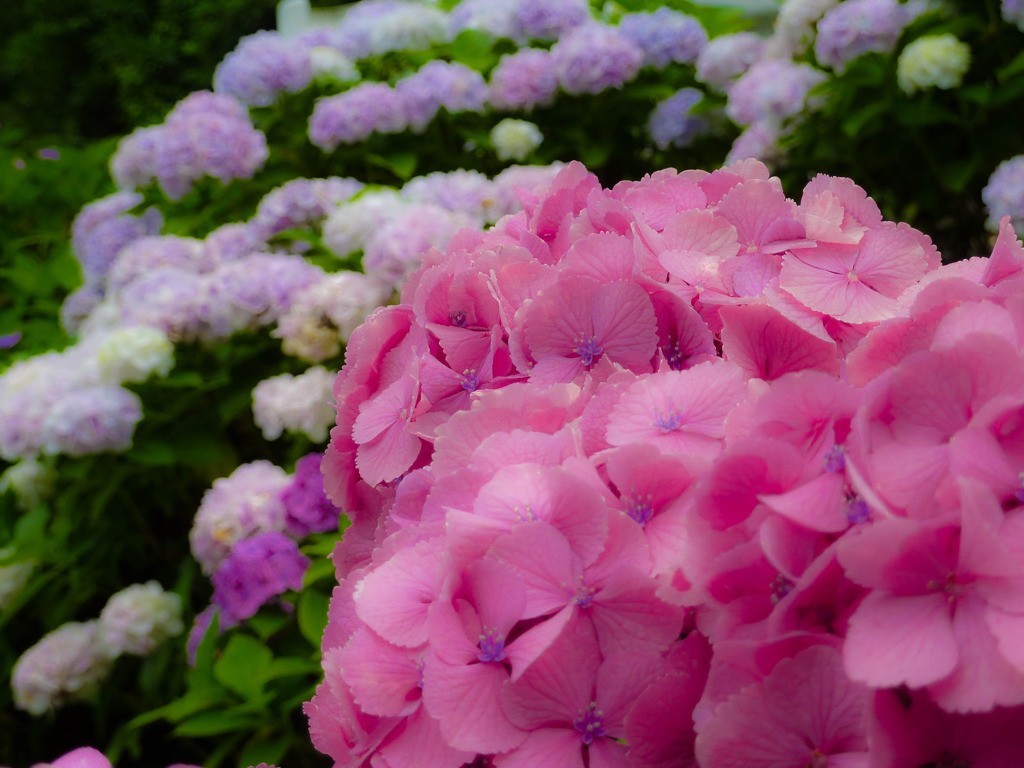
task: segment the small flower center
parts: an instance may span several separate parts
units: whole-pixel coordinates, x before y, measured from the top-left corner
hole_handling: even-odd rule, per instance
[[[460,381],[462,388],[469,392],[473,392],[479,387],[480,381],[475,369],[467,369],[461,374]]]
[[[667,433],[678,430],[682,426],[684,418],[682,413],[676,410],[670,402],[667,412],[657,411],[654,419],[650,425],[663,433]]]
[[[815,749],[812,754],[810,759],[805,768],[827,768],[828,764],[828,758],[819,749]]]
[[[678,340],[672,344],[663,348],[663,352],[670,368],[677,371],[682,370],[683,364],[688,357],[680,350]]]
[[[466,312],[461,310],[450,312],[450,317],[449,317],[451,325],[457,327],[465,327],[467,318]]]
[[[574,354],[582,358],[584,365],[588,367],[592,365],[595,359],[601,355],[603,351],[602,347],[597,342],[596,337],[585,338],[580,336],[576,338],[576,345],[572,350]]]
[[[588,745],[593,744],[594,740],[602,737],[607,734],[602,722],[603,712],[597,708],[596,702],[591,702],[586,710],[580,710],[576,718],[573,722],[574,728],[581,733],[581,739],[584,745]]]
[[[955,602],[964,592],[965,585],[958,581],[955,573],[949,573],[943,583],[936,580],[929,580],[926,587],[929,591],[945,593],[949,602]]]
[[[626,500],[626,512],[630,517],[642,526],[653,517],[654,511],[652,504],[653,499],[649,493],[644,496],[632,495]]]
[[[593,587],[588,586],[582,576],[579,579],[579,584],[574,593],[572,593],[571,601],[581,608],[589,608],[597,590]],[[568,590],[567,585],[563,582],[561,586]]]
[[[870,512],[868,505],[862,498],[851,489],[847,489],[845,495],[845,514],[847,519],[850,524],[857,524],[866,522],[869,518]]]
[[[776,578],[769,584],[771,591],[770,600],[773,605],[777,604],[791,592],[796,585],[782,574],[778,574]]]
[[[1015,498],[1020,502],[1024,503],[1024,471],[1018,475],[1019,484],[1015,492]]]
[[[505,659],[504,646],[505,636],[498,633],[492,629],[484,628],[484,632],[479,635],[479,641],[478,646],[480,650],[477,657],[480,661],[485,663],[492,662],[500,662]]]
[[[834,473],[844,472],[845,466],[845,451],[842,445],[835,445],[824,455],[824,467],[827,472]]]

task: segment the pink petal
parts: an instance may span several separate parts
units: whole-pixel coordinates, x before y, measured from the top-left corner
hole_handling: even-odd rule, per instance
[[[833,374],[838,373],[839,363],[835,344],[815,337],[785,318],[776,310],[762,304],[749,304],[738,306],[721,307],[720,314],[723,322],[722,339],[724,356],[742,369],[747,377],[773,380],[791,372],[803,370],[818,370]]]
[[[573,730],[561,728],[544,728],[530,733],[524,743],[511,752],[493,756],[494,768],[584,768],[582,743],[579,734]]]
[[[526,733],[512,725],[504,715],[500,706],[499,692],[508,679],[508,674],[500,663],[487,663],[454,666],[447,664],[434,657],[427,657],[423,673],[423,701],[429,713],[439,721],[441,732],[448,744],[457,749],[486,754],[507,751],[519,745],[526,738]]]
[[[470,752],[458,750],[447,744],[440,730],[438,721],[429,716],[422,707],[405,721],[405,728],[381,746],[380,753],[390,767],[397,768],[412,766],[419,768],[457,768],[474,759],[475,755]]]
[[[927,595],[902,597],[874,591],[864,599],[851,619],[844,647],[844,657],[846,669],[851,678],[875,687],[884,687],[906,684],[912,687],[920,687],[938,681],[950,674],[956,666],[959,651],[950,616],[950,609],[944,594],[936,593]]]
[[[653,356],[657,345],[656,320],[651,301],[645,290],[635,283],[618,282],[599,286],[594,292],[591,300],[594,334],[606,356],[625,367],[636,370],[645,368]]]
[[[384,641],[368,629],[364,628],[355,633],[338,656],[341,676],[350,687],[355,700],[366,713],[381,716],[405,716],[419,705],[420,695],[419,687],[420,675],[416,659],[411,656],[408,650],[399,648]]]

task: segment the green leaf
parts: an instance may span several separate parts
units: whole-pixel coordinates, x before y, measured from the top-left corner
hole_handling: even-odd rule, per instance
[[[248,743],[240,754],[236,762],[238,768],[245,768],[263,763],[269,765],[275,765],[280,763],[290,747],[290,740],[286,737],[268,738],[255,738]]]
[[[376,154],[368,154],[365,159],[371,164],[388,170],[401,180],[406,181],[411,178],[416,168],[418,161],[416,153],[396,153],[388,157],[386,157]]]
[[[844,119],[842,123],[842,129],[844,134],[850,138],[854,138],[858,136],[865,127],[888,112],[890,104],[886,102],[875,102],[860,110],[854,112]]]
[[[1002,82],[1018,74],[1024,73],[1024,50],[1022,50],[1011,62],[997,71],[997,79]]]
[[[273,658],[272,652],[258,640],[248,635],[234,634],[228,643],[221,656],[213,665],[213,673],[216,680],[227,688],[248,699],[254,699],[259,696],[262,690],[266,672]]]
[[[266,676],[267,680],[300,675],[314,675],[319,678],[321,671],[320,665],[316,662],[297,657],[290,656],[274,659],[269,668]]]
[[[174,735],[185,737],[196,737],[217,735],[237,731],[252,730],[259,726],[263,719],[261,715],[249,712],[241,712],[232,710],[202,713],[182,723],[174,729]]]
[[[969,157],[958,161],[951,161],[943,167],[941,178],[947,189],[955,193],[963,193],[978,167],[978,158]]]
[[[494,40],[485,32],[473,29],[465,29],[458,34],[452,42],[450,51],[452,60],[465,65],[483,73],[496,63],[497,57],[493,50]]]
[[[279,630],[288,623],[288,616],[279,610],[267,610],[260,611],[246,622],[249,627],[264,641]]]
[[[14,542],[20,547],[30,545],[44,537],[47,524],[50,518],[50,510],[44,505],[40,505],[20,517],[15,526],[14,535]]]
[[[329,600],[325,595],[312,590],[308,590],[301,593],[298,601],[297,612],[297,617],[300,630],[304,637],[315,647],[320,647],[324,630],[327,624]]]
[[[314,560],[304,575],[303,582],[303,588],[306,589],[317,582],[327,578],[333,577],[335,573],[335,568],[332,562],[324,558],[320,559]]]

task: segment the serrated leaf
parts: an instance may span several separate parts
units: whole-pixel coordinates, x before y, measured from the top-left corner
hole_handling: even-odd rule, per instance
[[[315,647],[320,647],[324,630],[327,624],[329,600],[326,596],[313,590],[309,590],[301,593],[299,597],[297,609],[297,617],[300,630],[304,637]]]
[[[416,168],[418,161],[418,157],[413,153],[396,153],[387,157],[376,154],[368,154],[365,158],[367,162],[390,171],[402,181],[406,181],[411,178]]]
[[[265,673],[273,658],[272,652],[260,641],[248,635],[236,634],[230,638],[227,646],[213,665],[213,674],[217,682],[247,699],[255,699],[262,691]]]
[[[251,730],[259,726],[262,720],[260,715],[248,712],[241,712],[229,710],[223,711],[202,713],[182,723],[173,730],[174,735],[185,737],[197,737],[218,735],[236,731],[246,731]]]
[[[279,610],[268,610],[259,612],[247,620],[247,624],[261,639],[265,640],[283,627],[288,621],[288,616]]]
[[[266,674],[266,679],[269,680],[284,677],[303,675],[314,675],[319,677],[322,669],[318,663],[302,658],[290,656],[274,659]]]

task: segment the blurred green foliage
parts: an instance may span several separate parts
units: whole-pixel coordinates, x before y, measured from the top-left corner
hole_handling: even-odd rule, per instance
[[[25,129],[30,135],[59,136],[67,143],[129,133],[134,127],[161,120],[170,107],[190,92],[211,87],[211,75],[218,62],[237,45],[239,38],[261,29],[274,29],[276,0],[146,0],[18,0],[0,3],[0,125]]]

